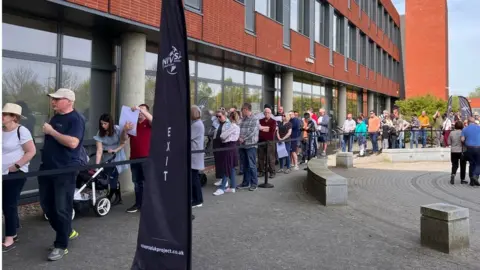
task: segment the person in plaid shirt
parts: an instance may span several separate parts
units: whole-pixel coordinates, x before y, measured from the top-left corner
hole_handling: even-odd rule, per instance
[[[257,144],[259,137],[259,122],[257,118],[253,115],[252,111],[252,107],[250,103],[244,103],[242,107],[242,113],[244,117],[240,125],[240,131],[239,142],[242,147],[240,149],[242,161],[244,175],[242,184],[236,187],[240,190],[248,188],[251,192],[257,189],[258,182],[257,173],[256,156],[256,152],[257,146],[251,144]]]

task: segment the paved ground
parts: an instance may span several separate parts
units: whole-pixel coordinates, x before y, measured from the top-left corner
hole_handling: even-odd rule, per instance
[[[480,206],[479,189],[458,184],[453,186],[448,184],[448,163],[421,163],[397,165],[372,163],[378,156],[356,160],[357,168],[349,170],[332,169],[337,173],[349,177],[349,206],[328,208],[322,206],[305,192],[303,186],[307,173],[302,170],[286,175],[278,175],[273,181],[275,188],[250,192],[246,191],[217,197],[211,195],[214,190],[211,184],[204,189],[205,206],[194,210],[196,217],[193,228],[193,269],[389,269],[479,269]],[[74,223],[81,237],[73,242],[68,255],[62,261],[51,263],[45,262],[46,248],[53,240],[53,233],[46,222],[37,216],[24,218],[18,248],[2,256],[4,269],[129,269],[135,247],[139,215],[123,213],[128,204],[115,209],[108,217],[97,218],[92,215],[76,219]],[[446,255],[419,246],[419,235],[420,205],[442,201],[464,206],[470,208],[471,222],[471,250],[455,255]]]

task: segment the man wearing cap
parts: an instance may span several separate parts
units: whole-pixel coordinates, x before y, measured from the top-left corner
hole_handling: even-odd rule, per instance
[[[82,115],[74,109],[75,94],[71,89],[61,88],[54,93],[48,95],[51,99],[51,105],[55,113],[50,122],[43,125],[43,131],[45,134],[44,145],[42,153],[42,163],[40,167],[40,171],[77,167],[82,165],[82,147],[85,128],[85,121]],[[38,177],[40,200],[41,205],[49,221],[51,226],[56,232],[56,238],[50,253],[47,260],[54,261],[58,260],[68,253],[68,241],[78,237],[78,233],[71,228],[74,192],[75,190],[77,172],[66,172],[68,173],[57,174]]]

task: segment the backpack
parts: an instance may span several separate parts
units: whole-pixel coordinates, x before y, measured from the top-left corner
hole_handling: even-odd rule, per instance
[[[19,142],[21,139],[20,131],[21,127],[22,127],[24,126],[20,125],[19,126],[17,129],[17,135]],[[32,134],[32,139],[34,144],[36,144],[34,136]]]

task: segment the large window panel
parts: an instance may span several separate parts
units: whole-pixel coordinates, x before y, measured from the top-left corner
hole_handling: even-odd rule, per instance
[[[54,32],[56,27],[48,26],[44,27],[49,31],[39,30],[11,24],[4,23],[2,24],[3,38],[2,45],[3,50],[7,50],[52,56],[56,56],[57,52],[57,34]],[[35,24],[42,25],[42,23],[35,21]]]
[[[365,34],[361,32],[360,35],[360,55],[359,60],[360,58],[360,64],[367,66],[366,65],[366,54],[367,50],[366,45],[366,36]]]
[[[157,69],[158,55],[154,53],[146,52],[145,55],[145,66],[146,70],[149,70],[156,71]],[[190,69],[190,73],[192,72]]]
[[[302,111],[306,111],[310,108],[312,107],[312,96],[309,94],[303,94],[302,97]]]
[[[317,1],[315,1],[315,3],[314,8],[315,8],[314,12],[315,16],[314,20],[315,28],[315,35],[314,37],[316,42],[320,43],[320,38],[321,20],[321,12],[320,14],[321,4]]]
[[[198,84],[197,96],[198,104],[205,105],[206,109],[214,111],[219,109],[222,105],[222,90],[220,84],[204,82],[205,81],[199,81]]]
[[[96,125],[90,123],[96,123],[97,119],[89,119],[90,99],[91,92],[90,89],[90,78],[91,72],[90,68],[79,67],[63,65],[62,68],[61,79],[61,83],[60,87],[69,88],[75,92],[75,108],[79,113],[83,114],[86,120],[86,133],[89,134],[88,129]]]
[[[322,1],[321,4],[320,10],[321,18],[321,28],[320,41],[323,45],[328,46],[330,33],[329,32],[330,18],[329,7],[328,3]]]
[[[320,85],[316,84],[315,83],[312,87],[312,94],[315,95],[320,95],[322,94],[321,87]]]
[[[294,81],[293,84],[293,92],[302,92],[302,83],[297,81]]]
[[[345,21],[343,17],[338,14],[334,14],[334,25],[335,36],[334,39],[334,50],[339,53],[344,54],[345,52],[345,48],[344,43],[345,45],[344,24]]]
[[[20,122],[31,131],[35,137],[43,138],[42,125],[49,120],[50,104],[49,99],[45,94],[54,92],[55,88],[56,74],[56,65],[54,64],[7,58],[2,58],[2,98],[4,104],[8,102],[19,104],[22,108],[22,114],[28,118]]]
[[[299,2],[297,1],[303,1],[301,0],[291,0],[290,3],[290,28],[293,30],[298,31],[299,9]]]
[[[262,1],[255,1],[255,11],[260,13],[266,16],[268,16],[268,7],[270,3],[271,0],[264,0]]]
[[[240,109],[243,103],[244,87],[245,86],[236,85],[226,85],[224,88],[224,107],[228,109],[233,107],[234,106],[235,106]]]
[[[255,112],[261,112],[262,110],[261,101],[262,103],[262,89],[260,88],[252,87],[248,87],[247,90],[245,98],[245,102],[250,103],[252,107],[252,111]]]
[[[262,82],[263,76],[260,74],[248,72],[246,72],[245,77],[246,75],[246,79],[245,84],[249,85],[258,86],[262,86]]]
[[[222,68],[223,67],[214,65],[198,62],[198,77],[201,78],[216,80],[221,80],[222,76]]]
[[[312,92],[312,85],[307,83],[302,83],[302,92],[310,95]]]
[[[349,25],[349,50],[350,58],[355,61],[357,61],[357,41],[356,28],[354,25],[350,24]]]
[[[202,8],[202,0],[185,0],[184,2],[186,6],[199,10],[203,9]]]
[[[62,57],[72,59],[86,61],[90,62],[92,54],[92,41],[88,39],[71,36],[65,35],[63,37],[63,53]]]
[[[224,68],[224,81],[227,83],[238,83],[243,84],[244,82],[244,72],[239,70]]]
[[[298,112],[300,113],[298,114],[303,116],[302,99],[302,94],[298,93],[293,93],[293,110]]]
[[[353,91],[347,91],[347,113],[351,113],[353,115],[353,119],[354,118],[359,115],[358,101],[358,97],[357,92]],[[340,124],[342,124],[341,122]]]
[[[156,76],[152,76],[146,75],[145,78],[145,103],[150,106],[150,109],[153,113],[153,108],[155,93]]]
[[[304,35],[309,36],[310,34],[310,23],[309,25],[310,19],[310,11],[309,0],[298,0],[299,2],[299,16],[298,27],[298,31]]]

